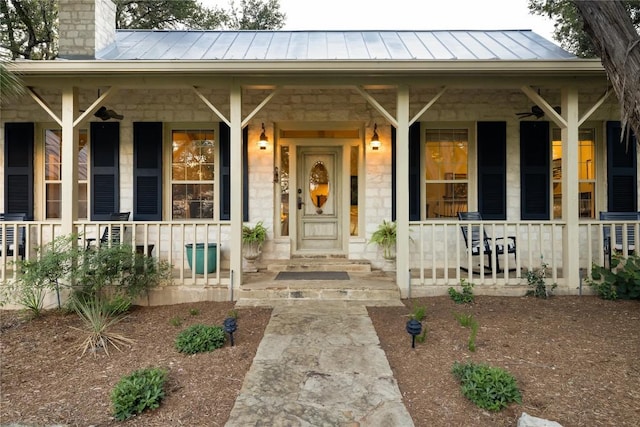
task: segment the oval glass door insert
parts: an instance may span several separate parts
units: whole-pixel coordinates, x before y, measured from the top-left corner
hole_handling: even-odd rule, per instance
[[[310,197],[316,209],[316,213],[321,214],[322,212],[322,207],[326,202],[329,196],[330,186],[328,172],[326,167],[322,161],[317,161],[311,169],[309,179],[309,191]]]

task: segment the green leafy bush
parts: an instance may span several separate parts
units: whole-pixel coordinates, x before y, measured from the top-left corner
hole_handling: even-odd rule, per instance
[[[614,254],[612,257],[610,270],[602,266],[592,264],[591,279],[587,278],[587,283],[594,289],[601,298],[609,300],[624,299],[640,299],[640,256],[636,255],[629,255],[626,259],[620,255]]]
[[[200,324],[196,324],[188,328],[180,333],[177,338],[175,344],[178,351],[183,353],[192,354],[212,351],[223,346],[226,338],[223,328],[219,326],[208,326]]]
[[[542,261],[540,268],[530,269],[526,272],[525,276],[527,280],[529,288],[526,293],[526,296],[534,296],[537,298],[541,298],[546,299],[552,295],[552,292],[557,286],[556,282],[550,285],[546,285],[546,277],[549,265]]]
[[[453,301],[457,304],[472,303],[474,302],[473,287],[474,285],[464,279],[461,279],[461,284],[462,292],[457,291],[455,288],[451,287],[448,290],[449,295]]]
[[[471,362],[464,364],[455,362],[452,369],[452,373],[461,384],[461,390],[464,396],[481,408],[493,411],[498,411],[506,407],[513,402],[521,404],[522,398],[514,377],[509,373],[503,369],[482,364],[475,364]]]
[[[142,412],[146,409],[154,409],[158,407],[165,394],[163,389],[167,375],[166,371],[159,368],[147,368],[135,371],[131,374],[121,378],[112,391],[111,396],[111,400],[114,410],[114,417],[118,420],[122,421]]]

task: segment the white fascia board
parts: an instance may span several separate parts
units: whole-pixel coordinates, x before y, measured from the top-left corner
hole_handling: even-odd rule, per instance
[[[416,61],[412,60],[402,61],[245,61],[238,60],[230,61],[205,60],[201,61],[78,61],[57,60],[53,61],[15,61],[13,70],[24,75],[79,75],[102,74],[116,75],[163,74],[197,74],[204,73],[229,74],[250,74],[307,73],[330,72],[347,74],[358,73],[374,73],[378,75],[385,75],[411,73],[430,73],[455,72],[463,74],[506,74],[587,75],[605,74],[605,70],[598,59],[592,60],[576,59],[578,60],[532,61],[502,61],[498,60],[484,61],[450,60]]]

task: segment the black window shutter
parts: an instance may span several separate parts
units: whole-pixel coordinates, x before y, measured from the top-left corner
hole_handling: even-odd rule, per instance
[[[506,122],[478,122],[477,126],[478,150],[478,196],[479,210],[483,219],[506,220]]]
[[[220,220],[230,220],[231,201],[230,196],[230,179],[231,175],[230,170],[230,127],[221,122],[219,125],[219,138],[220,176]]]
[[[143,221],[162,221],[162,158],[163,126],[161,122],[133,122],[134,163],[134,181],[133,188],[134,206],[133,219]]]
[[[220,134],[218,139],[220,146],[220,178],[221,182],[220,189],[220,220],[230,220],[231,200],[231,193],[230,186],[231,182],[230,151],[230,127],[224,123],[220,123]],[[242,149],[243,163],[243,221],[249,221],[249,203],[248,162],[248,127],[243,128],[243,145]]]
[[[420,221],[421,191],[420,166],[421,154],[421,142],[420,123],[416,122],[409,127],[409,185],[408,189],[409,195],[409,221]],[[392,160],[392,220],[396,220],[396,146],[396,129],[391,126]]]
[[[608,211],[621,212],[637,212],[637,175],[636,138],[632,135],[629,139],[627,148],[626,134],[621,141],[621,123],[618,121],[607,122],[607,155]]]
[[[5,145],[4,201],[5,213],[26,213],[28,218],[33,218],[33,160],[34,138],[34,123],[5,123]]]
[[[521,178],[521,220],[548,220],[550,215],[550,145],[549,122],[525,121],[520,123],[520,156]]]
[[[118,122],[108,122],[102,123],[92,122],[90,127],[91,139],[91,220],[109,220],[110,214],[119,211],[119,145],[120,135]]]

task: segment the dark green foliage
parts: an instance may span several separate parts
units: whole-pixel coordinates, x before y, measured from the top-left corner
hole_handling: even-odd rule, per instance
[[[626,258],[616,254],[614,254],[612,258],[610,270],[602,266],[592,264],[591,279],[587,278],[587,283],[594,288],[600,297],[607,300],[626,299],[640,299],[640,256],[636,255],[630,255]]]
[[[122,421],[142,412],[146,409],[154,409],[158,407],[165,394],[163,388],[167,375],[165,371],[159,368],[148,368],[135,371],[128,376],[122,377],[111,392],[111,400],[114,410],[114,417],[118,420]]]
[[[509,373],[503,369],[482,364],[475,364],[471,362],[464,364],[455,362],[452,369],[452,373],[461,384],[461,390],[464,396],[469,399],[481,408],[493,411],[498,411],[506,407],[513,402],[521,404],[521,394],[518,388],[514,377]]]
[[[101,247],[95,250],[81,250],[78,256],[79,262],[71,274],[77,285],[74,289],[74,298],[83,299],[99,297],[109,301],[116,307],[120,308],[119,312],[127,311],[134,300],[156,286],[171,280],[170,267],[168,263],[134,252],[131,246],[122,244],[109,247]]]
[[[527,280],[529,289],[527,291],[525,295],[528,296],[534,296],[537,298],[541,298],[546,299],[552,295],[552,292],[557,286],[556,282],[551,285],[546,285],[546,277],[548,266],[546,263],[542,262],[540,268],[528,270],[525,275]]]
[[[464,279],[461,279],[461,283],[462,293],[451,287],[447,290],[452,300],[457,304],[474,303],[473,287],[474,285]]]
[[[219,326],[208,326],[200,324],[196,324],[188,328],[180,333],[177,338],[175,344],[178,351],[183,353],[192,354],[212,351],[223,346],[226,338],[223,328]]]
[[[574,3],[572,0],[529,0],[529,9],[531,13],[555,20],[553,37],[565,49],[581,57],[598,57],[597,52],[592,41],[583,29],[583,20]],[[627,0],[622,2],[630,15],[632,22],[636,29],[640,29],[640,3],[636,0]]]

